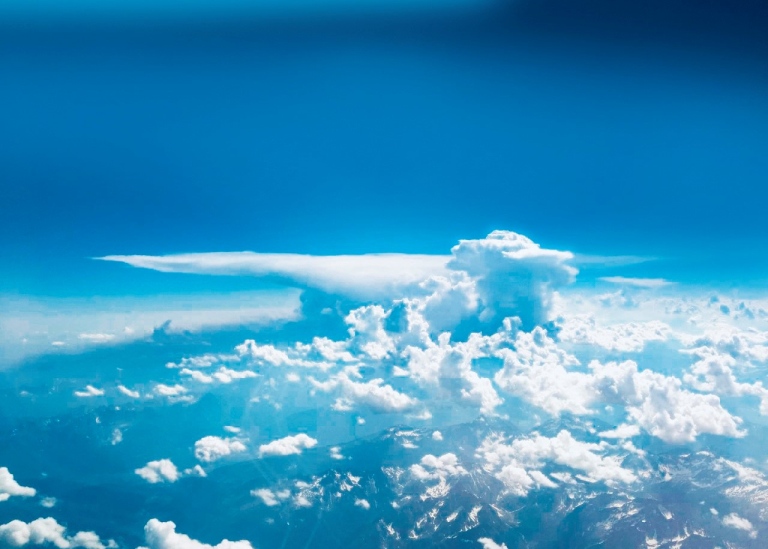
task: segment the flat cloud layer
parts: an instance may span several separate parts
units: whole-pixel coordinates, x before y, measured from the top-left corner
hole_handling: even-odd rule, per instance
[[[127,255],[111,255],[97,259],[126,263],[133,266],[165,272],[266,277],[281,279],[292,285],[319,289],[329,293],[338,293],[360,299],[372,299],[392,295],[431,276],[444,274],[449,256],[403,254],[378,254],[319,256],[292,254],[265,254],[250,252],[218,252],[159,256]]]

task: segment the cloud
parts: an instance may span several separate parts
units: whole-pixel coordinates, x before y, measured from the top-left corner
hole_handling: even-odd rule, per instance
[[[266,456],[279,456],[296,455],[301,454],[304,449],[310,449],[316,446],[319,441],[303,433],[297,435],[289,436],[264,444],[259,447],[259,454],[261,457]]]
[[[176,524],[170,521],[166,522],[162,522],[154,518],[148,521],[145,526],[145,539],[149,549],[253,549],[251,543],[245,540],[239,541],[234,541],[224,540],[215,545],[211,545],[195,540],[184,534],[176,533]]]
[[[361,499],[357,498],[359,499],[355,499],[354,505],[358,507],[360,507],[365,510],[369,510],[371,507],[370,503],[365,499]]]
[[[449,257],[434,255],[397,254],[378,254],[319,256],[292,254],[266,254],[250,252],[221,252],[159,256],[123,255],[106,256],[96,259],[126,263],[132,266],[165,272],[266,277],[278,279],[290,285],[306,288],[316,288],[331,294],[340,294],[363,300],[378,299],[399,294],[407,287],[434,275],[444,273]]]
[[[461,240],[452,250],[453,257],[448,265],[451,269],[464,272],[476,282],[476,288],[482,308],[479,312],[479,318],[482,322],[491,324],[495,329],[505,317],[518,316],[526,329],[547,321],[552,303],[553,291],[572,282],[578,271],[567,263],[573,259],[573,253],[542,248],[527,237],[510,231],[494,231],[485,238],[477,240]]]
[[[481,549],[508,549],[505,543],[499,544],[490,538],[483,537],[478,539],[478,542],[484,547]]]
[[[751,522],[735,513],[731,513],[723,517],[722,522],[725,526],[741,530],[746,532],[753,538],[757,537],[757,532]]]
[[[599,280],[613,284],[627,286],[649,289],[659,288],[671,285],[675,283],[662,278],[635,278],[619,276],[610,276],[606,277],[600,277]]]
[[[91,343],[106,343],[114,340],[116,336],[114,334],[96,333],[82,333],[78,335],[78,339]]]
[[[597,346],[610,350],[624,352],[637,352],[642,351],[647,343],[653,341],[666,341],[672,336],[672,330],[669,325],[657,320],[642,322],[619,323],[605,326],[600,324],[594,316],[578,315],[573,315],[558,321],[560,329],[557,336],[561,341],[579,344],[585,344]]]
[[[0,525],[0,539],[12,546],[17,547],[21,547],[31,543],[37,545],[49,543],[54,545],[60,549],[68,549],[71,545],[64,535],[67,528],[63,527],[54,519],[49,517],[36,519],[28,523],[18,520],[14,520],[6,524]]]
[[[160,459],[162,460],[150,461],[144,467],[136,469],[135,473],[150,483],[162,483],[167,482],[172,483],[177,481],[180,477],[179,471],[173,462],[168,459]]]
[[[75,391],[74,394],[79,398],[87,398],[101,396],[105,395],[105,391],[97,388],[91,385],[87,385],[84,391]]]
[[[364,382],[352,381],[346,373],[341,373],[324,382],[320,382],[310,377],[310,381],[316,389],[325,392],[330,392],[334,391],[340,393],[341,397],[337,399],[333,407],[339,411],[350,411],[358,405],[363,405],[378,413],[391,413],[408,411],[413,409],[419,404],[418,400],[396,390],[389,385],[384,384],[384,380],[379,378]]]
[[[124,395],[130,398],[136,399],[141,397],[140,392],[132,390],[128,388],[123,385],[118,385],[117,389]]]
[[[625,484],[634,482],[638,477],[632,471],[622,467],[619,456],[604,456],[605,449],[602,445],[582,442],[575,439],[569,431],[561,430],[556,437],[549,438],[536,433],[531,436],[517,439],[508,444],[498,437],[488,437],[477,450],[476,455],[485,461],[485,469],[495,475],[512,494],[525,497],[534,487],[545,487],[552,488],[556,486],[540,469],[548,464],[556,464],[582,472],[590,482],[602,481],[611,484]]]
[[[413,477],[419,480],[444,480],[450,477],[459,476],[468,474],[466,469],[460,465],[457,456],[452,453],[447,453],[439,457],[430,454],[423,456],[419,464],[415,464],[411,466],[410,471]]]
[[[232,454],[245,452],[247,449],[243,441],[237,438],[225,438],[214,436],[207,436],[195,442],[195,448],[194,452],[197,459],[204,462],[212,462]]]
[[[49,517],[36,519],[28,523],[18,520],[14,520],[0,526],[0,540],[13,547],[22,547],[28,544],[38,545],[51,544],[60,549],[70,549],[80,547],[87,549],[113,549],[118,546],[111,540],[105,545],[96,533],[81,531],[70,537],[66,536],[66,528],[54,519]]]
[[[14,496],[27,497],[31,497],[36,495],[36,491],[34,488],[21,486],[14,478],[14,477],[7,467],[0,467],[0,502],[5,501]]]
[[[290,490],[285,490],[271,491],[273,490],[262,488],[264,489],[256,489],[251,491],[251,495],[260,499],[261,499],[264,504],[271,507],[279,505],[283,501],[287,500],[291,496]]]

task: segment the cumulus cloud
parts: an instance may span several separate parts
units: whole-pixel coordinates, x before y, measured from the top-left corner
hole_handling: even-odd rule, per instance
[[[346,373],[341,373],[324,382],[319,382],[313,378],[309,378],[313,386],[318,390],[325,392],[336,392],[341,395],[334,404],[334,409],[341,411],[350,411],[356,406],[363,405],[375,412],[383,413],[408,411],[413,409],[419,404],[418,400],[396,390],[379,378],[364,382],[353,381]]]
[[[603,481],[609,484],[634,482],[637,478],[635,473],[622,467],[619,456],[604,456],[605,447],[599,444],[587,443],[576,440],[568,430],[561,430],[556,437],[549,438],[536,433],[530,437],[520,438],[508,443],[497,437],[491,437],[485,440],[477,450],[477,456],[485,462],[484,468],[502,481],[510,492],[519,496],[523,496],[536,487],[552,488],[557,485],[540,470],[548,464],[556,464],[580,471],[589,482]]]
[[[478,539],[478,542],[483,545],[483,549],[508,549],[505,543],[499,544],[490,538],[483,537]]]
[[[212,462],[232,454],[245,452],[247,449],[243,441],[237,438],[225,438],[214,436],[207,436],[195,442],[195,448],[194,452],[197,459],[204,462]]]
[[[22,547],[29,544],[36,545],[52,544],[59,549],[68,549],[80,547],[87,549],[112,549],[118,547],[111,539],[106,545],[102,542],[98,535],[93,532],[81,531],[70,537],[66,536],[66,527],[58,523],[53,517],[35,519],[28,523],[18,520],[14,520],[0,526],[0,540],[13,547]]]
[[[148,462],[144,467],[136,469],[135,473],[151,484],[166,482],[172,483],[177,481],[180,477],[179,471],[173,462],[168,459],[162,459]]]
[[[494,231],[485,238],[476,240],[461,240],[452,250],[452,258],[448,265],[450,269],[464,272],[475,281],[480,304],[479,320],[497,327],[505,317],[516,316],[522,320],[524,327],[529,328],[548,320],[554,290],[571,283],[577,273],[576,269],[568,264],[574,257],[570,252],[542,248],[527,237],[510,231]]]
[[[467,474],[467,470],[459,464],[458,457],[452,453],[447,453],[438,457],[430,454],[423,456],[419,464],[411,465],[410,471],[413,477],[419,480],[431,480],[440,479],[444,480],[450,477],[458,476]]]
[[[222,366],[215,372],[209,375],[204,373],[199,370],[194,370],[187,368],[183,368],[179,371],[181,375],[188,376],[195,381],[206,384],[211,384],[217,382],[223,384],[228,384],[238,380],[258,377],[258,374],[250,370],[235,370]]]
[[[251,491],[251,495],[258,498],[266,505],[270,507],[279,505],[283,501],[287,500],[291,496],[290,490],[281,490],[273,491],[269,489],[263,488],[261,489],[256,489]]]
[[[187,535],[176,532],[176,524],[170,521],[162,522],[154,518],[149,520],[145,526],[145,538],[148,549],[253,549],[251,543],[245,540],[235,541],[224,540],[215,545],[207,544],[191,538]]]
[[[14,496],[27,497],[31,497],[36,495],[36,491],[34,488],[21,486],[14,478],[14,476],[7,467],[0,467],[0,502],[5,501]]]
[[[259,451],[259,456],[279,456],[296,455],[301,454],[303,450],[312,448],[316,446],[319,441],[303,433],[285,437],[260,446]]]
[[[672,331],[669,325],[661,321],[633,322],[604,325],[600,324],[594,316],[580,315],[571,315],[559,322],[560,330],[557,335],[561,341],[598,346],[610,350],[625,352],[640,352],[649,341],[664,341],[670,338]]]

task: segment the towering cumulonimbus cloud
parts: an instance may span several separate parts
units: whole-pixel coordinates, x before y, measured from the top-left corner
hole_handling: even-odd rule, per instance
[[[98,259],[126,263],[132,266],[166,272],[267,277],[304,290],[302,301],[305,313],[326,313],[342,308],[341,314],[361,304],[376,302],[387,303],[408,298],[421,300],[426,317],[435,330],[451,329],[467,318],[478,319],[484,331],[491,332],[498,328],[505,317],[518,316],[526,328],[546,322],[551,309],[553,292],[573,281],[578,270],[569,264],[575,257],[571,252],[543,248],[525,236],[509,231],[494,231],[485,238],[461,241],[451,249],[451,255],[377,254],[322,256],[291,254],[264,254],[251,252],[205,253],[157,256],[133,255],[110,255]]]

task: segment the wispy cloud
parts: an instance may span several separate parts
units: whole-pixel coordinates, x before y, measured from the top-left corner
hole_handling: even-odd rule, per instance
[[[370,299],[388,295],[430,277],[446,273],[446,265],[452,257],[441,255],[398,254],[375,254],[322,256],[295,254],[266,254],[250,252],[214,252],[158,256],[134,255],[111,255],[95,259],[125,263],[131,266],[165,272],[238,276],[268,277],[280,280],[291,286],[317,288],[329,293],[341,293],[355,298]]]
[[[631,286],[641,288],[659,288],[675,284],[675,283],[662,278],[637,278],[618,276],[611,276],[609,277],[601,277],[599,280],[613,284],[627,286]]]

